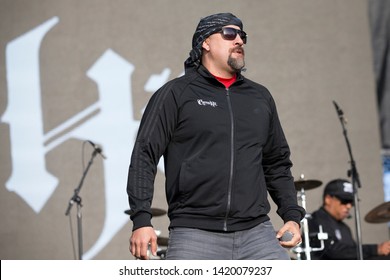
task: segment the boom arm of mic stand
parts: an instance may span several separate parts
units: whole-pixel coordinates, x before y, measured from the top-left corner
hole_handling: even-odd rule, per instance
[[[70,210],[74,203],[74,202],[78,203],[81,202],[81,198],[78,195],[81,189],[85,178],[93,162],[94,157],[97,155],[98,151],[94,150],[92,154],[91,158],[86,168],[83,173],[82,177],[77,188],[74,190],[74,194],[71,198],[68,204],[68,207],[65,213],[66,216],[69,215]]]
[[[342,127],[343,132],[348,150],[350,158],[351,169],[348,170],[348,174],[352,179],[352,183],[354,194],[354,202],[355,222],[357,238],[357,258],[361,260],[363,259],[362,240],[361,231],[360,218],[359,203],[358,194],[358,190],[361,186],[360,181],[355,162],[353,157],[350,143],[347,135],[347,131],[345,127],[344,117],[338,113],[337,108],[336,108]]]

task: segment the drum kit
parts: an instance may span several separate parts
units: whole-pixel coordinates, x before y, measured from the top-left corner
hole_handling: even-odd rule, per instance
[[[166,256],[166,252],[168,244],[168,239],[169,238],[160,236],[161,235],[161,231],[159,230],[155,230],[157,237],[157,242],[158,246],[157,251],[157,256],[150,256],[150,259],[160,260],[164,260]],[[156,208],[151,208],[151,211],[152,217],[156,217],[163,216],[168,213],[167,212],[167,211],[162,209]],[[130,216],[132,212],[129,208],[129,210],[125,210],[124,213]]]
[[[303,259],[310,260],[311,258],[311,252],[324,250],[324,240],[328,240],[328,235],[325,231],[324,233],[320,224],[318,231],[315,236],[320,242],[320,247],[310,247],[310,237],[314,237],[314,234],[309,233],[308,222],[308,218],[309,220],[312,214],[307,213],[301,222],[301,226],[303,233],[303,238],[304,242],[291,249],[295,255],[297,260],[302,260],[302,253],[305,253],[305,258]],[[365,217],[365,221],[369,223],[381,223],[390,222],[390,201],[381,204],[376,207],[369,212]],[[322,182],[318,180],[305,180],[303,175],[301,175],[300,179],[294,182],[296,191],[297,191],[298,200],[301,204],[301,205],[306,211],[306,196],[305,191],[314,189],[322,185]]]

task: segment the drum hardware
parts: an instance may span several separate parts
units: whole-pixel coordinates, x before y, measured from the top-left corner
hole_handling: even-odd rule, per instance
[[[365,217],[365,221],[369,223],[382,223],[389,222],[390,220],[390,201],[386,202],[385,202],[372,209]]]
[[[297,260],[301,260],[301,253],[305,253],[306,259],[309,260],[311,259],[311,253],[312,249],[310,246],[309,235],[308,222],[306,216],[303,218],[301,222],[301,226],[303,230],[303,232],[305,243],[305,247],[303,248],[301,243],[292,249],[297,255]]]
[[[323,231],[322,227],[323,226],[319,225],[319,232],[317,234],[317,239],[320,240],[320,248],[312,248],[312,251],[321,251],[325,249],[325,245],[324,240],[327,240],[328,238],[328,234],[324,232]]]
[[[310,218],[310,214],[306,214],[304,218],[302,219],[301,224],[303,231],[304,238],[305,242],[305,246],[306,247],[302,248],[302,243],[298,245],[292,249],[297,255],[297,260],[301,260],[301,254],[305,252],[306,260],[311,260],[311,252],[314,251],[322,250],[324,249],[310,247],[309,233],[308,222],[308,218]],[[304,176],[302,173],[299,180],[294,182],[298,197],[302,207],[306,210],[306,197],[305,190],[310,190],[319,187],[323,183],[318,180],[304,180]],[[321,238],[323,238],[323,233],[321,227]],[[323,243],[323,240],[320,241]],[[320,245],[323,247],[323,244]]]
[[[301,254],[305,252],[306,260],[310,260],[311,259],[310,252],[321,251],[325,249],[325,242],[323,241],[328,239],[328,234],[324,232],[321,225],[319,225],[319,232],[312,236],[316,236],[317,238],[320,242],[320,247],[310,247],[310,245],[306,246],[305,244],[305,248],[302,248],[301,245],[299,245],[293,248],[292,250],[297,256],[297,260],[302,260]],[[307,239],[306,238],[305,243],[309,244],[309,240]],[[308,253],[309,250],[310,253]]]
[[[166,251],[168,250],[164,249],[161,249],[157,251],[157,256],[160,258],[158,259],[165,260],[166,258]]]
[[[148,249],[148,254],[149,260],[165,260],[166,256],[166,254],[167,250],[165,249],[157,248],[157,251],[155,256],[151,254],[150,249]]]
[[[322,182],[318,180],[303,180],[302,175],[301,176],[301,180],[297,181],[294,182],[296,190],[298,191],[305,190],[310,190],[318,187],[323,184],[322,183]]]
[[[168,246],[168,243],[169,239],[165,237],[159,237],[158,235],[157,240],[157,244],[160,246]]]

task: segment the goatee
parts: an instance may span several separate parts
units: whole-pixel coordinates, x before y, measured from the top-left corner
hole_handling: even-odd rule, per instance
[[[239,47],[235,47],[237,48],[234,48],[229,56],[227,63],[235,72],[238,72],[242,70],[242,69],[245,65],[244,55],[244,51],[243,48]],[[233,58],[231,54],[235,52],[238,52],[242,54],[242,57],[237,58]]]

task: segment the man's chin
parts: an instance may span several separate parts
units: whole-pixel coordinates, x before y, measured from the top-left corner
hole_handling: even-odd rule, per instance
[[[243,69],[245,65],[244,61],[229,61],[229,65],[235,72],[239,72]]]

